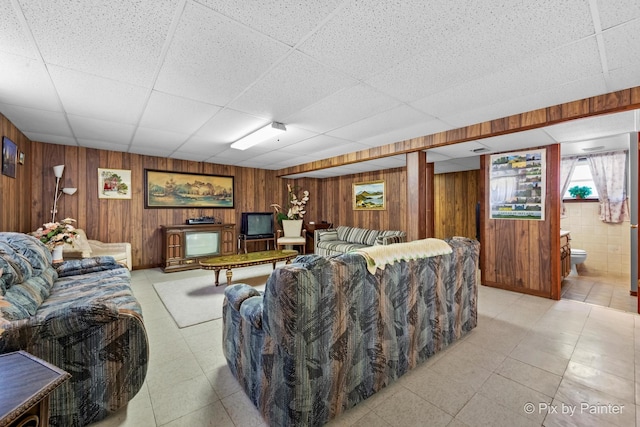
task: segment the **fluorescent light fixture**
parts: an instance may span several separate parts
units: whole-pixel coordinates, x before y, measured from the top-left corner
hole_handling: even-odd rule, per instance
[[[277,122],[273,122],[243,137],[231,144],[231,148],[240,150],[244,150],[260,143],[281,133],[286,131],[286,128],[284,124]]]

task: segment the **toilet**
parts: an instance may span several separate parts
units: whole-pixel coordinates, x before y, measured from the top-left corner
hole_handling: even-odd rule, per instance
[[[574,275],[578,275],[577,268],[576,269],[577,264],[580,264],[585,262],[587,258],[587,254],[585,250],[571,248],[571,274]]]

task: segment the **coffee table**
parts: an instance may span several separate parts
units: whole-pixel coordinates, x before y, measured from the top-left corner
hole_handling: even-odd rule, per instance
[[[232,275],[232,269],[237,268],[272,263],[274,270],[277,261],[285,261],[287,264],[298,255],[298,251],[294,250],[266,250],[268,251],[250,252],[252,253],[214,257],[200,261],[200,268],[207,270],[214,270],[215,274],[215,286],[219,286],[219,274],[221,269],[226,269],[227,285],[231,285]]]

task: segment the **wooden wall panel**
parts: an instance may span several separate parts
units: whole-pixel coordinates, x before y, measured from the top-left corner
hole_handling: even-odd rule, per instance
[[[546,178],[545,221],[517,220],[489,220],[490,207],[489,192],[490,162],[488,156],[483,156],[481,163],[481,199],[483,214],[481,230],[481,242],[482,246],[481,257],[482,284],[555,299],[559,299],[561,282],[560,271],[560,205],[558,183],[560,164],[560,150],[558,144],[545,147],[546,153]],[[581,108],[578,103],[574,108]]]
[[[406,212],[407,200],[406,168],[400,168],[328,178],[321,180],[320,185],[322,193],[322,207],[319,220],[325,220],[332,223],[336,226],[341,225],[388,230],[402,230],[406,232],[407,210]],[[352,188],[354,182],[363,182],[385,180],[386,210],[382,211],[354,211],[352,204]]]
[[[29,162],[32,157],[32,145],[28,138],[13,125],[7,118],[0,114],[0,149],[2,144],[2,137],[6,136],[17,145],[17,153],[25,152],[25,163],[21,165],[16,160],[16,177],[14,178],[4,175],[0,173],[0,231],[13,231],[22,232],[28,229],[30,223],[32,206],[32,198],[29,189],[31,187],[33,178],[32,169]]]
[[[434,238],[444,238],[454,236],[463,236],[476,239],[476,205],[479,200],[478,182],[480,174],[479,170],[440,174],[434,175],[434,197],[435,201]]]

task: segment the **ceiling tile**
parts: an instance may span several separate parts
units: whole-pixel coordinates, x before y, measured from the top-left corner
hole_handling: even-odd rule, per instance
[[[567,142],[594,139],[627,132],[633,132],[635,129],[635,119],[633,111],[619,113],[594,117],[586,119],[580,119],[546,127],[544,131],[550,135],[555,140],[561,142]]]
[[[612,136],[596,139],[561,144],[561,156],[593,154],[599,152],[619,150],[625,150],[629,149],[629,144],[630,138],[629,134],[622,134],[620,135]],[[603,147],[600,149],[594,150],[592,149],[598,147]],[[592,148],[586,152],[584,149],[587,148]]]
[[[10,105],[2,105],[2,114],[6,116],[14,125],[24,133],[28,132],[32,132],[51,135],[57,135],[65,137],[73,138],[73,135],[65,117],[62,113],[22,107]]]
[[[79,141],[89,139],[98,140],[115,143],[128,147],[135,129],[134,125],[123,124],[116,122],[110,122],[73,115],[68,115],[69,121],[73,130],[74,134]]]
[[[197,130],[216,113],[220,111],[221,107],[156,91],[153,91],[140,121],[140,126],[164,130],[186,134],[192,134]]]
[[[292,154],[304,155],[308,153],[316,154],[320,151],[347,146],[354,143],[351,141],[326,135],[318,135],[316,136],[294,144],[289,145],[283,149],[284,152]],[[367,147],[359,145],[363,149]]]
[[[454,127],[440,120],[434,120],[429,118],[425,118],[424,121],[413,124],[407,124],[385,133],[381,133],[361,140],[358,142],[373,147],[402,141],[451,129]]]
[[[399,105],[399,101],[379,92],[367,85],[359,84],[336,92],[300,111],[286,117],[286,123],[293,123],[297,126],[316,132],[323,133],[355,122],[377,113],[388,110]]]
[[[280,63],[241,96],[230,104],[232,108],[262,117],[266,117],[278,121],[306,107],[315,103],[336,91],[355,84],[356,81],[311,60],[307,56],[294,52]]]
[[[639,67],[640,63],[640,18],[634,21],[609,30],[603,33],[603,37],[608,67],[612,70],[633,66]]]
[[[177,149],[177,152],[192,153],[200,153],[201,159],[206,159],[229,148],[229,143],[222,143],[212,142],[210,139],[202,137],[192,136]]]
[[[109,121],[134,124],[138,121],[147,97],[148,90],[141,87],[128,84],[67,69],[50,66],[49,71],[66,112],[72,114]]]
[[[196,136],[208,139],[216,143],[227,143],[229,144],[267,124],[270,121],[231,109],[225,108],[213,117],[197,131]]]
[[[316,28],[318,24],[333,12],[335,8],[343,2],[342,0],[327,0],[319,2],[293,2],[285,0],[268,1],[264,0],[247,2],[241,1],[209,0],[194,0],[228,17],[260,32],[283,42],[290,46],[294,46],[305,36]]]
[[[43,142],[55,144],[74,146],[81,145],[72,137],[70,137],[53,134],[25,131],[27,132],[23,132],[27,138],[28,138],[32,141]]]
[[[0,102],[5,102],[10,104],[52,111],[62,111],[61,106],[53,86],[45,68],[40,61],[33,60],[25,57],[0,52],[0,97]]]
[[[188,2],[179,23],[164,62],[157,79],[155,89],[212,104],[224,106],[240,94],[260,76],[289,51],[288,47],[233,22],[210,9],[196,3]]]
[[[128,150],[129,144],[119,144],[109,141],[93,139],[79,138],[78,141],[80,146],[89,148],[105,150],[114,151],[127,152]]]
[[[357,0],[351,2],[319,30],[300,46],[300,50],[326,64],[331,64],[353,76],[364,79],[428,48],[442,42],[462,28],[462,17],[457,13],[464,3],[460,1],[438,2],[382,2],[374,0]]]
[[[166,0],[113,2],[58,0],[54,1],[18,0],[41,53],[45,61],[60,66],[139,85],[150,87],[176,9],[181,0]]]
[[[600,19],[601,25],[604,30],[632,20],[640,18],[640,3],[636,0],[596,0],[598,14]]]
[[[36,58],[31,39],[23,27],[18,15],[21,11],[17,13],[10,1],[0,2],[0,52],[4,52],[34,59]]]
[[[354,123],[334,130],[327,133],[331,136],[356,141],[362,141],[409,126],[416,124],[416,122],[426,122],[433,119],[406,105],[401,105],[397,107],[374,115]]]
[[[188,137],[189,135],[149,128],[139,127],[136,130],[129,152],[142,154],[144,153],[139,152],[148,147],[161,147],[171,152],[181,146]]]

